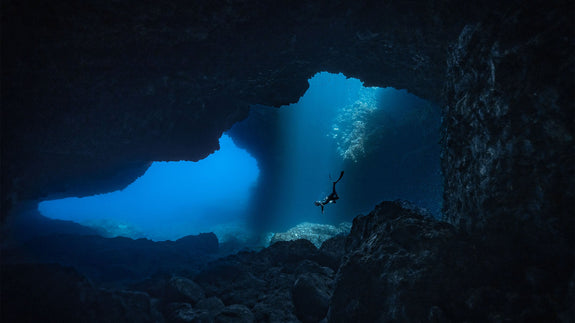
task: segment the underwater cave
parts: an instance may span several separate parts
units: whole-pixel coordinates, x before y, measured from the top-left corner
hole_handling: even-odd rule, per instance
[[[0,10],[1,109],[0,194],[0,322],[575,322],[575,135],[575,30],[573,1],[281,1],[233,0],[227,1],[93,2],[28,0],[2,2]]]
[[[439,163],[440,108],[408,93],[390,88],[365,88],[359,80],[347,78],[340,74],[318,73],[309,80],[310,87],[297,103],[281,108],[253,106],[247,119],[236,124],[220,138],[220,150],[198,162],[156,162],[139,178],[123,190],[89,197],[44,201],[39,204],[39,212],[48,218],[73,221],[94,229],[105,237],[147,238],[154,240],[176,240],[188,235],[214,231],[221,243],[229,239],[239,239],[245,242],[262,240],[255,235],[271,236],[269,231],[282,232],[298,225],[326,224],[331,226],[350,221],[360,213],[367,213],[381,200],[411,200],[440,219],[442,193]],[[347,174],[337,189],[341,197],[336,206],[327,206],[324,213],[312,203],[328,195],[341,169]],[[246,151],[237,148],[234,139],[258,156],[258,162]],[[265,170],[260,181],[257,163]]]

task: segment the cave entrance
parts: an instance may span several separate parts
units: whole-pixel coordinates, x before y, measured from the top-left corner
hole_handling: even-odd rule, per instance
[[[244,150],[237,147],[228,135],[223,135],[220,139],[220,150],[198,162],[154,162],[145,174],[122,191],[82,198],[70,198],[41,202],[38,209],[44,216],[54,219],[73,221],[93,228],[106,237],[122,236],[134,238],[149,238],[153,240],[175,240],[184,236],[204,232],[215,232],[220,240],[224,240],[229,233],[244,232],[247,206],[259,173],[256,160]]]
[[[364,87],[360,80],[323,72],[309,79],[310,87],[298,103],[279,108],[254,105],[247,119],[234,125],[220,140],[221,150],[198,162],[157,162],[141,177],[123,191],[83,198],[70,198],[39,203],[40,213],[51,218],[72,221],[95,228],[105,236],[147,237],[156,240],[173,240],[192,233],[214,232],[222,242],[231,239],[244,241],[267,232],[281,232],[303,222],[334,224],[351,221],[357,214],[369,212],[380,201],[402,199],[411,201],[439,217],[443,192],[440,165],[439,131],[441,115],[438,107],[403,90]],[[336,187],[340,198],[335,205],[327,205],[324,213],[313,203],[331,193],[332,184],[343,170],[345,175]]]
[[[322,71],[309,80],[310,87],[298,103],[280,108],[253,106],[247,119],[235,125],[229,132],[239,145],[252,153],[258,159],[261,171],[259,183],[252,206],[253,226],[259,226],[264,231],[282,231],[303,222],[334,224],[351,220],[360,213],[368,212],[382,200],[408,199],[439,217],[442,203],[442,181],[440,173],[440,157],[439,134],[441,115],[439,107],[402,90],[387,88],[364,87],[361,81]],[[337,191],[340,197],[336,205],[327,205],[324,214],[313,202],[321,199],[331,192],[332,182],[336,180],[342,169],[346,173],[337,186]]]

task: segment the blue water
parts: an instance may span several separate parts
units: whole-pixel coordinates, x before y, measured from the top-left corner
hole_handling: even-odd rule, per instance
[[[442,189],[439,159],[440,150],[439,141],[440,113],[439,108],[403,90],[364,87],[359,80],[346,78],[343,74],[324,73],[319,73],[309,80],[310,88],[297,103],[279,109],[261,106],[253,107],[249,118],[243,122],[236,124],[229,133],[236,138],[250,137],[251,142],[244,142],[246,149],[268,154],[261,156],[262,178],[252,210],[253,224],[266,230],[281,231],[305,221],[309,222],[335,224],[345,221],[350,221],[359,214],[369,212],[375,205],[384,200],[404,199],[413,201],[438,216],[441,209]],[[336,187],[340,199],[334,204],[326,205],[324,214],[313,202],[322,199],[332,192],[332,185],[342,170],[346,173]],[[272,124],[271,130],[266,128],[266,135],[274,137],[274,141],[250,134],[263,123],[268,122]]]
[[[225,223],[236,222],[244,218],[251,191],[257,180],[259,171],[256,160],[244,150],[236,147],[229,136],[223,135],[220,140],[220,150],[198,162],[154,162],[143,176],[123,190],[101,195],[82,198],[69,198],[42,202],[39,206],[40,213],[50,218],[73,221],[99,229],[109,236],[121,235],[135,238],[144,237],[156,240],[176,239],[186,235],[212,231],[214,227]]]
[[[222,241],[226,235],[241,235],[249,232],[284,231],[302,222],[337,224],[368,212],[382,200],[409,199],[439,217],[443,190],[439,164],[439,137],[440,115],[439,108],[404,91],[391,88],[365,88],[358,79],[349,79],[341,74],[319,73],[309,80],[310,87],[298,103],[280,108],[253,106],[247,120],[238,123],[220,139],[221,149],[200,162],[155,162],[142,177],[122,191],[95,196],[41,202],[39,212],[50,218],[74,221],[98,229],[105,236],[147,237],[156,240],[174,239],[202,232],[215,232]],[[346,173],[336,187],[340,199],[334,204],[326,205],[324,214],[314,203],[331,193],[333,184],[342,170]]]

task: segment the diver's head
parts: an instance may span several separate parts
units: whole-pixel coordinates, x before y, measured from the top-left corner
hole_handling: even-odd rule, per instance
[[[314,203],[316,206],[320,206],[322,203],[319,201],[315,201]]]

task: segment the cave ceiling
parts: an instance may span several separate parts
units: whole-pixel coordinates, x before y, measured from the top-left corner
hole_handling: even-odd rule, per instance
[[[152,160],[200,160],[218,148],[218,138],[236,122],[246,117],[251,104],[279,106],[298,101],[308,87],[307,80],[319,71],[327,71],[361,79],[367,85],[406,89],[422,98],[441,103],[448,50],[465,25],[478,21],[489,12],[486,2],[436,1],[261,1],[240,0],[218,1],[72,1],[2,1],[2,159],[3,215],[11,203],[21,200],[37,200],[56,197],[89,195],[123,188],[144,172]]]

